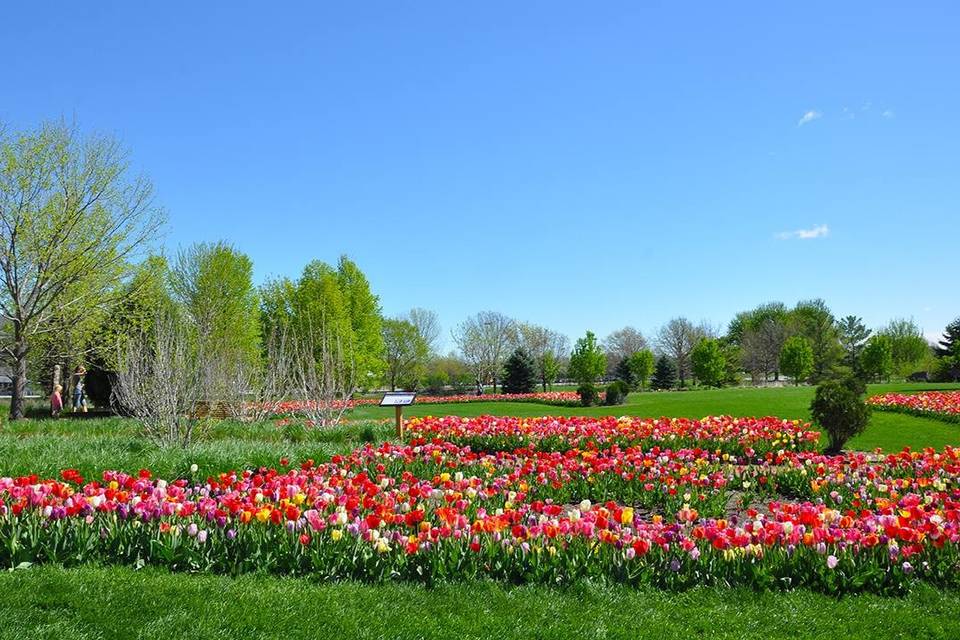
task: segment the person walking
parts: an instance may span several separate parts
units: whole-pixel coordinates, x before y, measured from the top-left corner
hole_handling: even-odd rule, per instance
[[[86,369],[82,366],[78,366],[75,371],[75,381],[73,395],[73,412],[80,411],[86,414],[87,410],[87,405],[85,395],[85,381]]]

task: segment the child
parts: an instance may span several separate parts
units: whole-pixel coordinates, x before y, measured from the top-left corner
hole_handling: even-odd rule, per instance
[[[50,398],[51,414],[53,418],[58,418],[63,408],[63,402],[61,393],[63,388],[62,385],[57,384],[54,388],[54,390]]]
[[[87,408],[85,393],[85,381],[86,369],[82,366],[78,366],[75,371],[75,382],[73,394],[73,408],[74,412],[81,411],[86,414]]]

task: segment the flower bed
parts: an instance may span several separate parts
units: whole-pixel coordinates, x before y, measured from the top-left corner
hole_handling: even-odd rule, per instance
[[[702,584],[742,585],[762,589],[809,587],[833,593],[864,590],[898,594],[918,580],[951,587],[960,586],[960,449],[882,454],[849,453],[831,458],[804,448],[816,436],[803,425],[771,418],[631,421],[481,419],[453,424],[446,419],[416,421],[410,443],[364,447],[324,463],[226,473],[210,478],[157,479],[147,470],[134,475],[110,471],[92,482],[67,469],[59,479],[0,478],[0,563],[11,568],[25,562],[154,564],[185,571],[305,573],[326,579],[442,581],[491,578],[505,581],[562,584],[588,579],[679,588]],[[525,446],[511,450],[480,451],[457,443],[472,427],[480,434],[519,433],[535,435]],[[562,449],[541,446],[556,437],[568,437],[573,445]],[[620,444],[621,430],[631,434],[633,445]],[[758,444],[785,439],[781,446]]]
[[[580,400],[578,394],[572,391],[542,392],[524,394],[486,394],[482,395],[468,394],[440,396],[418,395],[416,399],[416,404],[451,404],[481,402],[525,402],[567,407],[580,406]],[[301,412],[307,407],[307,403],[300,401],[281,402],[278,408],[278,413],[288,414]],[[379,404],[381,398],[353,398],[346,402],[348,409],[360,406],[374,406]],[[605,392],[600,392],[601,402],[605,396]]]
[[[929,417],[933,417],[950,422],[960,422],[960,391],[950,391],[940,392],[932,391],[912,394],[889,393],[870,397],[867,402],[878,410],[893,411]]]

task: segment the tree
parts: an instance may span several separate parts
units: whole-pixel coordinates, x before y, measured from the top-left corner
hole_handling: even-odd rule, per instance
[[[441,327],[438,315],[433,311],[421,308],[414,308],[410,310],[405,319],[415,327],[419,336],[427,346],[429,354],[433,355],[438,353],[441,346],[440,341]]]
[[[195,244],[179,253],[175,264],[171,271],[171,286],[174,298],[181,306],[203,369],[203,391],[207,402],[226,401],[232,404],[242,401],[242,395],[245,391],[246,372],[259,369],[261,365],[261,327],[258,316],[259,300],[253,282],[253,266],[250,258],[224,242]]]
[[[942,338],[934,348],[937,357],[960,356],[960,316],[946,327]]]
[[[474,369],[478,386],[491,379],[496,393],[499,376],[505,357],[517,341],[517,325],[514,320],[498,312],[484,311],[468,318],[454,329],[453,338],[463,357]]]
[[[0,310],[4,319],[3,352],[12,363],[13,386],[10,412],[11,420],[24,416],[28,363],[32,343],[42,334],[57,332],[86,315],[92,307],[115,301],[114,293],[129,272],[129,262],[154,236],[162,222],[162,212],[154,206],[151,182],[141,177],[130,177],[126,154],[117,142],[107,137],[81,137],[71,128],[61,124],[45,124],[37,130],[11,135],[0,132],[0,270],[4,278],[0,290]]]
[[[634,382],[642,390],[653,373],[654,369],[654,353],[648,349],[642,349],[631,356],[628,361],[633,377]]]
[[[797,335],[786,340],[784,344],[779,358],[781,371],[792,378],[797,386],[813,372],[813,351],[809,341],[805,337]]]
[[[844,351],[843,363],[853,371],[859,371],[860,356],[872,331],[863,324],[862,318],[850,315],[840,319],[837,323],[838,338]]]
[[[786,326],[775,318],[765,318],[756,325],[751,325],[746,329],[741,341],[741,356],[744,369],[750,373],[754,383],[758,383],[761,377],[767,381],[772,374],[775,380],[779,378],[780,364],[779,359],[786,336]]]
[[[718,340],[709,338],[701,338],[691,353],[692,372],[703,385],[716,387],[721,386],[725,376],[726,360]]]
[[[385,346],[386,369],[387,381],[391,390],[396,390],[398,384],[408,389],[416,389],[424,372],[429,354],[429,346],[414,324],[407,320],[398,318],[383,320],[383,339]]]
[[[861,366],[863,373],[867,379],[883,380],[889,378],[894,366],[893,355],[893,341],[887,335],[880,334],[872,336],[864,348],[861,358]]]
[[[891,341],[893,368],[894,372],[902,376],[907,376],[923,366],[924,362],[931,355],[931,350],[919,326],[911,319],[901,319],[893,320],[880,330],[880,334],[887,336]]]
[[[864,402],[862,388],[855,379],[828,379],[817,387],[810,409],[814,421],[827,432],[829,438],[828,453],[838,454],[849,439],[863,432],[869,422],[870,407]]]
[[[657,345],[662,354],[669,356],[675,364],[680,386],[684,387],[686,379],[691,373],[690,354],[700,337],[696,328],[690,321],[681,317],[672,319],[658,331],[656,341]]]
[[[542,326],[521,322],[518,326],[518,336],[520,344],[528,351],[536,363],[538,375],[544,392],[555,381],[559,374],[564,359],[569,350],[569,341],[566,336]]]
[[[367,278],[355,263],[345,255],[340,257],[337,268],[337,277],[349,319],[352,339],[348,347],[359,376],[360,386],[367,387],[381,376],[385,365],[383,355],[384,347],[382,329],[382,316],[378,297],[372,293]]]
[[[148,340],[130,340],[120,357],[115,392],[120,406],[137,420],[144,436],[159,445],[187,447],[191,442],[198,424],[196,417],[197,402],[202,399],[203,389],[202,361],[193,344],[192,330],[175,311],[165,310],[157,316]]]
[[[530,354],[523,347],[517,347],[505,362],[504,368],[502,392],[512,394],[522,394],[534,392],[537,382],[537,369],[536,364]]]
[[[599,345],[593,332],[587,331],[584,337],[578,339],[573,350],[568,368],[569,374],[574,380],[582,384],[592,384],[606,371],[606,356],[602,349]]]
[[[618,362],[614,370],[614,375],[617,380],[623,382],[629,389],[633,389],[637,388],[638,384],[635,378],[633,370],[630,365],[630,358],[624,358]]]
[[[651,381],[651,388],[655,390],[664,390],[673,387],[676,381],[676,370],[673,364],[669,358],[662,355],[657,360],[654,372]]]
[[[815,382],[824,379],[843,354],[840,344],[834,316],[821,298],[799,302],[791,312],[789,324],[794,334],[804,335],[810,342],[814,357],[814,364],[811,376]]]
[[[261,317],[265,335],[286,335],[295,355],[292,359],[297,377],[296,391],[303,398],[352,393],[358,386],[374,384],[374,372],[386,367],[383,361],[383,335],[373,339],[368,334],[373,326],[381,333],[382,322],[376,297],[371,294],[366,280],[353,263],[343,258],[339,271],[320,261],[314,261],[306,265],[297,282],[285,279],[268,282],[261,290]],[[339,420],[338,414],[326,413],[315,418],[328,422]],[[313,352],[312,363],[305,354],[311,348]]]
[[[641,332],[633,327],[626,326],[609,334],[603,341],[603,347],[607,355],[608,365],[615,367],[622,361],[627,359],[635,353],[643,349],[647,349],[647,343]]]

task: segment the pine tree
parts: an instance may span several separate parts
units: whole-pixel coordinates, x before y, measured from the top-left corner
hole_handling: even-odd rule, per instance
[[[957,318],[947,326],[943,335],[943,339],[934,347],[937,357],[960,356],[960,318]]]
[[[622,358],[618,363],[615,369],[615,375],[616,379],[622,381],[631,389],[635,389],[637,386],[637,381],[632,367],[630,358]]]
[[[528,352],[522,348],[518,348],[509,356],[504,365],[504,376],[502,382],[502,392],[507,393],[513,393],[517,394],[534,392],[537,382],[537,367],[535,362]]]
[[[654,373],[651,379],[651,387],[656,390],[672,388],[676,382],[676,370],[670,359],[665,356],[661,356],[657,361]]]

